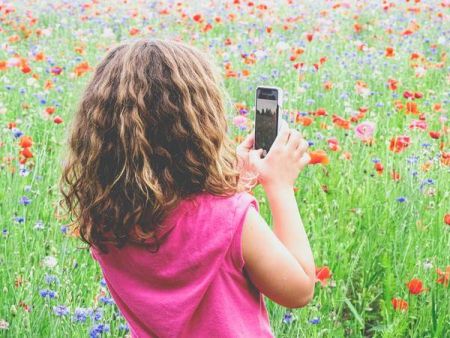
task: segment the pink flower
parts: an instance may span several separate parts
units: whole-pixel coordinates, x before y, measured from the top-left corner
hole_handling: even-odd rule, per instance
[[[360,139],[362,141],[369,141],[373,136],[375,129],[375,123],[370,121],[366,121],[361,123],[355,127],[355,133],[356,137]]]
[[[422,120],[413,120],[410,125],[409,128],[410,129],[419,129],[426,130],[428,126],[427,127],[427,122]]]
[[[234,125],[242,130],[243,130],[247,129],[248,123],[248,119],[246,116],[242,115],[238,115],[234,117],[233,122]]]

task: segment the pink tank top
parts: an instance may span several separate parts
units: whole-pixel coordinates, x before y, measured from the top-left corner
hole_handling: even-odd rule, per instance
[[[93,246],[90,253],[98,262],[111,295],[128,323],[133,338],[157,337],[246,337],[274,337],[263,296],[249,280],[244,267],[241,242],[242,228],[246,213],[249,207],[259,210],[258,203],[251,194],[244,192],[238,193],[231,197],[220,197],[204,192],[182,202],[164,221],[165,226],[158,235],[162,242],[158,253],[153,253],[143,248],[129,245],[121,249],[108,244],[109,254],[104,254]]]

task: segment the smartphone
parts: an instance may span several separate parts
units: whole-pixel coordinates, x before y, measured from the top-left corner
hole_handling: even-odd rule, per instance
[[[265,156],[270,149],[277,135],[280,124],[281,116],[282,90],[279,87],[265,86],[259,86],[256,88],[255,121],[255,136],[254,149],[263,149],[263,156]]]

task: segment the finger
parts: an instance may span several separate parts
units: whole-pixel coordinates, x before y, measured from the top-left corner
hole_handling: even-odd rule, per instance
[[[261,157],[263,153],[263,149],[259,149],[255,150],[250,150],[249,153],[249,160],[250,164],[255,165],[261,160]]]
[[[282,119],[281,121],[279,130],[277,135],[275,139],[273,144],[277,146],[284,145],[287,143],[291,131],[288,124],[285,120]]]
[[[302,139],[299,131],[292,129],[289,138],[288,143],[287,143],[289,148],[293,151],[295,151],[298,147],[300,144]]]
[[[301,138],[300,142],[296,150],[300,155],[300,156],[304,154],[307,150],[309,148],[309,144],[305,139]]]
[[[301,157],[299,161],[299,165],[300,169],[303,169],[308,163],[309,165],[309,163],[311,159],[310,155],[308,153],[304,153],[302,157]]]
[[[255,134],[254,129],[250,134],[249,133],[241,144],[245,149],[252,149],[254,144]]]

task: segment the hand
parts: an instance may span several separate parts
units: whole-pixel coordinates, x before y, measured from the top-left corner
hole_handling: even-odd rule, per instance
[[[289,129],[287,122],[283,120],[278,134],[273,144],[265,158],[261,158],[264,149],[252,150],[249,151],[249,164],[258,174],[258,181],[263,185],[266,190],[269,187],[285,187],[292,188],[300,171],[309,163],[310,157],[306,151],[309,146],[307,142],[297,130],[293,129]]]
[[[244,140],[242,143],[237,146],[236,151],[238,158],[238,167],[241,172],[246,170],[247,167],[248,169],[249,161],[249,154],[250,150],[252,150],[254,145],[255,135],[254,131],[252,131]]]

